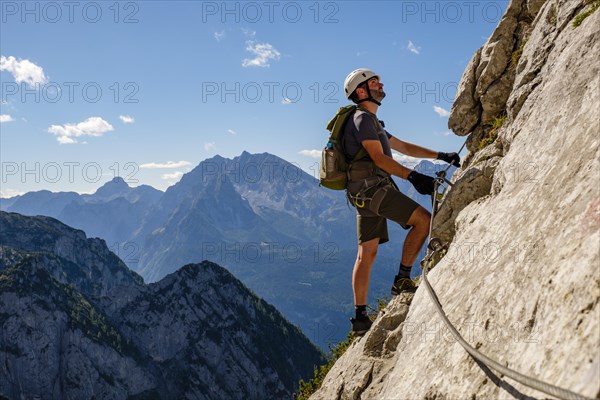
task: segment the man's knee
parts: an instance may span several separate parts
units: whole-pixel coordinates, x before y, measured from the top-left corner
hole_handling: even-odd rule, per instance
[[[431,214],[427,210],[420,206],[413,211],[413,212],[408,222],[408,225],[412,226],[418,229],[429,229],[431,218]]]
[[[359,244],[358,254],[357,258],[359,262],[363,262],[372,263],[375,259],[377,255],[379,239],[378,238],[370,241]]]

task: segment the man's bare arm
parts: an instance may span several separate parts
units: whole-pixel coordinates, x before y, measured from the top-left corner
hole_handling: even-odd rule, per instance
[[[391,174],[399,177],[403,179],[407,179],[412,170],[406,168],[384,153],[380,140],[366,140],[361,142],[362,144],[377,167]]]
[[[390,147],[393,149],[403,154],[414,157],[421,158],[427,158],[434,159],[438,157],[438,152],[425,148],[416,145],[411,143],[400,140],[393,136],[389,139]]]

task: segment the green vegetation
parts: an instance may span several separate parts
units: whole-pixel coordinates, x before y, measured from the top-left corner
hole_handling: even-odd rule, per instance
[[[525,39],[517,50],[516,50],[512,53],[512,57],[511,66],[514,68],[516,68],[521,57],[523,52],[524,47],[527,42]]]
[[[355,338],[351,331],[347,336],[347,340],[339,343],[334,348],[330,343],[329,346],[330,354],[328,358],[328,363],[319,367],[314,369],[314,377],[305,383],[302,379],[299,383],[299,392],[294,394],[294,400],[308,400],[310,396],[320,388],[327,374],[331,369],[337,360],[344,354]]]
[[[479,148],[480,150],[491,144],[496,140],[498,136],[498,132],[505,122],[507,117],[503,114],[501,114],[493,119],[493,120],[483,125],[491,127],[491,129],[488,133],[488,136],[482,139],[482,140],[479,144]]]
[[[379,312],[386,308],[391,300],[392,299],[388,297],[385,297],[377,299],[376,304],[377,302],[377,311]]]
[[[591,15],[600,8],[600,0],[595,0],[591,2],[591,6],[588,10],[581,13],[576,16],[573,22],[573,28],[576,28],[580,26],[585,19]]]
[[[70,328],[80,330],[90,339],[100,344],[111,347],[122,355],[131,355],[135,358],[141,359],[137,351],[109,322],[105,315],[97,310],[71,283],[67,285],[56,280],[51,276],[50,272],[45,269],[35,267],[36,262],[48,265],[60,263],[63,270],[68,266],[64,260],[50,254],[42,254],[24,253],[23,260],[15,266],[2,271],[0,275],[0,291],[13,292],[19,296],[29,296],[38,307],[49,312],[56,310],[63,312],[69,317],[68,323]]]

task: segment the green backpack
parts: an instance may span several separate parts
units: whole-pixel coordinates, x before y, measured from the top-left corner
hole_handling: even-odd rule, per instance
[[[349,118],[359,106],[355,105],[348,105],[339,109],[335,116],[331,119],[327,125],[327,129],[330,133],[329,139],[327,145],[322,151],[322,156],[320,168],[320,185],[333,190],[342,190],[346,189],[348,180],[347,173],[350,165],[346,162],[344,149],[342,147],[340,139]],[[367,155],[367,151],[362,147],[354,157],[351,163]]]

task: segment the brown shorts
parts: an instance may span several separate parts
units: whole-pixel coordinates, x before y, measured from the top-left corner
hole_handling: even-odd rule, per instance
[[[357,235],[359,244],[379,237],[379,244],[386,243],[389,239],[387,224],[388,219],[397,223],[405,229],[411,228],[407,223],[413,213],[419,205],[413,200],[399,191],[393,186],[389,185],[383,193],[375,194],[380,188],[375,188],[368,193],[368,197],[374,198],[384,195],[375,201],[369,200],[365,200],[364,207],[356,207],[357,211]]]

